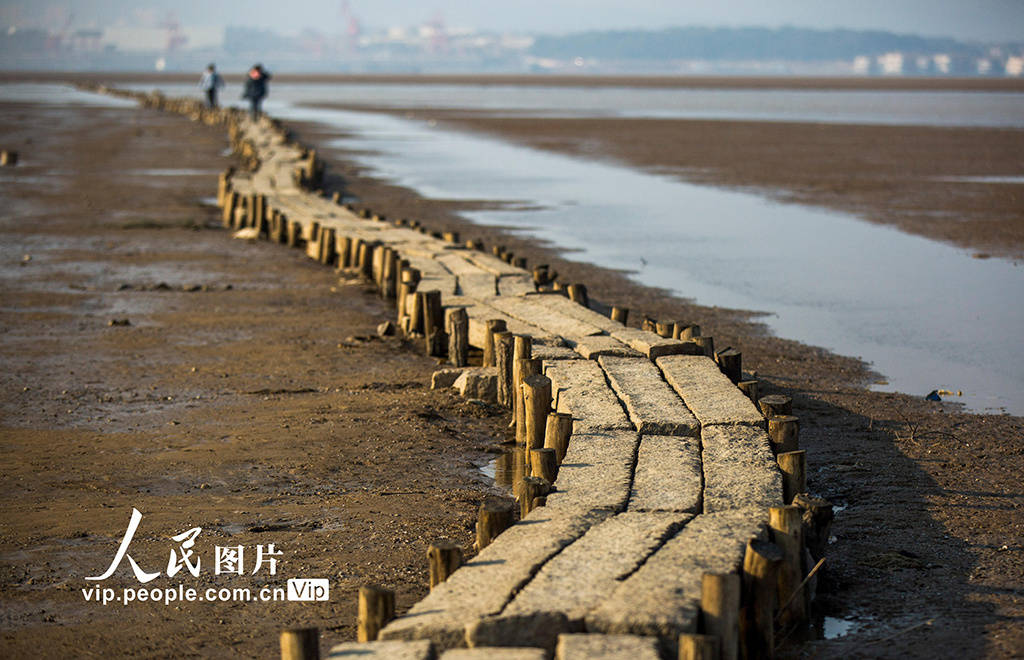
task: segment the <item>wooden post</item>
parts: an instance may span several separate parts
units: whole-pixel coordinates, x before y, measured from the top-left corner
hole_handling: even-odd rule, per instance
[[[712,336],[694,336],[689,339],[702,348],[705,356],[714,358],[714,341]]]
[[[396,303],[398,324],[404,335],[408,335],[412,333],[414,324],[411,313],[412,301],[415,297],[415,293],[420,279],[420,272],[416,269],[406,268],[401,270],[401,280]]]
[[[478,511],[477,534],[476,546],[478,552],[488,545],[503,531],[512,525],[514,520],[514,509],[512,504],[506,501],[490,500],[482,503]]]
[[[726,375],[735,384],[742,380],[741,352],[730,347],[722,350],[716,354],[716,360],[722,373]]]
[[[763,415],[767,418],[774,416],[781,416],[792,415],[792,399],[784,395],[769,395],[761,397],[758,401],[758,406]]]
[[[4,150],[0,152],[0,166],[15,166],[18,161],[18,151]]]
[[[362,252],[362,247],[363,243],[362,239],[356,238],[350,242],[350,249],[349,264],[352,269],[360,269],[360,256]]]
[[[771,416],[767,421],[770,440],[772,448],[775,454],[785,453],[799,450],[799,418],[791,415]]]
[[[741,380],[736,383],[738,388],[753,402],[756,402],[758,398],[758,381],[755,379],[749,379],[747,380]]]
[[[443,240],[449,243],[459,243],[460,241],[459,233],[454,231],[447,231],[442,233]]]
[[[494,334],[495,360],[498,373],[497,388],[497,397],[499,405],[511,409],[514,404],[514,400],[512,392],[512,367],[514,339],[512,333],[505,331]]]
[[[320,660],[319,641],[319,628],[286,629],[280,633],[280,642],[281,660]]]
[[[398,280],[398,274],[400,267],[400,263],[397,252],[389,247],[385,253],[385,260],[383,265],[382,284],[381,296],[388,300],[397,296]]]
[[[530,375],[523,380],[522,387],[524,398],[525,442],[527,449],[537,449],[543,447],[547,417],[551,409],[551,399],[552,383],[548,377],[541,375]]]
[[[406,298],[406,312],[409,319],[409,335],[424,334],[423,319],[423,299],[422,292],[416,290]]]
[[[290,247],[300,247],[302,244],[302,224],[298,221],[293,221],[287,224],[288,229],[287,234],[287,245]]]
[[[585,307],[589,307],[589,301],[586,286],[582,284],[576,283],[568,285],[567,290],[568,297],[573,301]]]
[[[525,444],[526,429],[523,414],[523,392],[521,385],[525,376],[524,371],[526,367],[522,364],[522,360],[529,360],[532,356],[532,337],[528,335],[514,335],[512,371],[513,420],[516,426],[516,439],[518,444]]]
[[[795,495],[792,503],[800,507],[803,512],[803,532],[804,544],[813,560],[818,561],[824,557],[830,535],[831,526],[834,516],[832,504],[821,498],[811,496],[805,493]]]
[[[716,637],[708,635],[688,634],[684,633],[679,636],[679,660],[719,660],[720,657],[724,659],[725,655],[720,655],[720,640]]]
[[[629,308],[617,306],[613,306],[611,312],[610,320],[616,321],[624,325],[627,324],[629,312]]]
[[[741,600],[741,581],[738,573],[723,573],[719,574],[705,573],[702,577],[702,590],[700,607],[701,631],[720,640],[720,656],[722,660],[737,660],[739,651],[739,616]]]
[[[463,367],[468,366],[469,334],[469,317],[465,308],[455,308],[448,316],[448,330],[449,343],[448,352],[449,360],[455,367]]]
[[[431,589],[443,582],[457,569],[463,564],[463,554],[461,548],[456,544],[446,541],[430,544],[427,553],[429,565],[429,580]]]
[[[228,169],[218,175],[218,182],[217,205],[222,208],[224,207],[230,184],[230,178],[232,171]],[[0,161],[2,159],[3,154],[0,154]]]
[[[535,288],[539,288],[546,285],[550,282],[549,275],[549,267],[546,263],[533,267],[532,273],[533,281]]]
[[[336,233],[334,229],[330,228],[326,228],[322,230],[320,248],[319,252],[320,256],[320,263],[326,265],[333,265],[336,259],[335,238]]]
[[[524,257],[516,257],[513,261],[513,266],[526,270],[527,268],[527,259]]]
[[[676,325],[676,321],[672,320],[667,321],[656,321],[655,326],[655,333],[664,338],[672,338]]]
[[[569,413],[552,412],[548,414],[545,431],[544,447],[554,449],[556,453],[557,460],[559,465],[563,461],[567,450],[572,431],[573,418]]]
[[[494,336],[499,332],[506,331],[506,321],[502,319],[490,319],[486,321],[486,331],[483,349],[483,357],[482,366],[487,367],[492,366],[496,366]]]
[[[352,240],[349,236],[336,237],[338,257],[338,262],[337,266],[339,270],[349,268],[351,265],[351,244]]]
[[[237,192],[231,191],[226,194],[222,217],[222,223],[225,228],[232,228],[234,224],[234,219],[239,200],[239,196]]]
[[[357,634],[357,641],[362,642],[376,641],[380,630],[395,617],[395,595],[393,591],[378,586],[361,586],[358,593]]]
[[[532,475],[540,477],[546,480],[550,483],[554,483],[557,476],[558,466],[556,450],[548,448],[539,448],[535,449],[530,449],[531,469]]]
[[[551,489],[551,483],[542,478],[534,476],[529,477],[525,477],[519,482],[517,490],[517,498],[520,504],[521,518],[525,518],[532,509],[534,502],[537,498],[546,497]]]
[[[743,566],[743,605],[741,619],[742,641],[745,651],[743,657],[751,660],[774,657],[774,610],[776,603],[777,572],[783,560],[782,551],[772,543],[751,538],[747,545]]]
[[[777,576],[777,602],[781,605],[789,603],[785,610],[780,612],[778,618],[783,628],[793,624],[799,624],[806,620],[805,598],[802,593],[794,595],[800,587],[804,573],[803,561],[804,547],[802,529],[802,512],[799,507],[790,505],[769,508],[769,526],[773,542],[783,551],[784,559]]]
[[[444,311],[442,305],[441,292],[436,290],[416,293],[417,297],[423,295],[423,318],[426,355],[444,358],[447,348],[447,340],[444,329]]]
[[[777,461],[783,476],[784,503],[788,504],[792,502],[795,495],[806,492],[805,461],[805,451],[800,450],[777,454]]]

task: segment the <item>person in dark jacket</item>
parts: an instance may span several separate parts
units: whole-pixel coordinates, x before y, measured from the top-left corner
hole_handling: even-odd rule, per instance
[[[262,113],[261,108],[262,101],[268,92],[268,82],[271,76],[263,68],[261,64],[256,64],[249,71],[245,84],[242,97],[245,99],[249,99],[251,116],[254,121],[258,120]]]

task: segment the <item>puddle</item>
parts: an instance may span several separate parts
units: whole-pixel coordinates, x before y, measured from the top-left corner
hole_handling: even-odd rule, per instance
[[[479,468],[480,472],[485,476],[493,480],[495,485],[511,491],[514,485],[526,475],[526,450],[522,447],[510,448],[506,452],[498,455],[485,465]]]
[[[524,206],[463,213],[477,224],[511,226],[578,253],[575,259],[632,272],[636,282],[667,289],[705,305],[766,311],[765,323],[778,335],[865,359],[887,378],[873,389],[924,395],[936,389],[963,390],[961,401],[974,411],[1024,413],[1024,352],[1006,349],[1020,344],[1016,329],[1024,326],[1024,307],[1005,302],[1024,299],[1024,270],[1004,259],[974,259],[969,252],[825,209],[778,203],[755,195],[687,184],[671,178],[534,150],[488,138],[441,130],[422,122],[364,113],[284,107],[277,113],[285,118],[314,121],[335,127],[345,134],[327,145],[357,152],[353,157],[371,172],[432,198],[462,200],[520,200]],[[626,224],[642,225],[642,231],[623,231]]]
[[[162,169],[158,168],[150,169],[130,170],[124,173],[130,175],[157,176],[166,176],[170,177],[181,176],[208,176],[217,175],[220,171],[207,169],[171,168]]]
[[[855,621],[851,619],[845,619],[833,617],[824,617],[821,634],[821,639],[831,640],[841,637],[853,632],[859,628],[859,624]]]
[[[942,177],[935,180],[956,183],[976,183],[1000,185],[998,184],[1013,185],[1024,184],[1024,176],[963,176],[959,177]]]

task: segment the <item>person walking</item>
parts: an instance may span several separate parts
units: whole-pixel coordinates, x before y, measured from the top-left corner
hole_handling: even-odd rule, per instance
[[[263,68],[261,64],[255,64],[248,73],[242,97],[250,100],[250,113],[253,121],[258,120],[262,113],[261,106],[262,102],[268,91],[268,82],[271,76]]]
[[[215,63],[210,63],[202,75],[199,85],[200,89],[205,93],[208,108],[214,108],[218,107],[218,90],[225,86],[224,79],[216,72]]]

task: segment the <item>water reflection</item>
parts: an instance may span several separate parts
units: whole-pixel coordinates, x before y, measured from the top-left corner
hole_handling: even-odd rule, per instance
[[[530,474],[527,456],[527,450],[522,445],[513,447],[508,447],[506,452],[498,455],[486,465],[480,468],[481,472],[494,480],[495,485],[513,491],[514,485]]]

